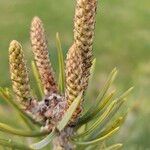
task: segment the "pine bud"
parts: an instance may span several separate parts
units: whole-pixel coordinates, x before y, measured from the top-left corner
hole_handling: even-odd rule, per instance
[[[92,48],[94,35],[95,21],[96,10],[97,4],[97,0],[77,0],[76,5],[75,15],[74,22],[74,41],[76,45],[77,48],[81,51],[83,59],[83,67],[82,65],[83,71],[83,80],[84,82],[83,85],[85,91],[87,89],[90,72],[90,68],[92,64]]]
[[[24,55],[23,54],[21,45],[16,41],[15,40],[10,43],[9,52],[9,59],[10,71],[10,75],[11,77],[13,90],[16,96],[17,100],[25,106],[29,106],[28,105],[30,101],[31,95],[30,91],[32,90],[30,88],[28,74],[26,66],[24,59]]]
[[[80,51],[77,50],[75,44],[73,44],[69,50],[67,54],[66,63],[66,71],[65,69],[66,77],[66,91],[65,96],[66,94],[66,98],[68,101],[69,106],[82,90],[82,61]]]
[[[75,44],[73,44],[69,50],[67,54],[66,63],[66,71],[65,69],[66,76],[66,87],[65,96],[69,107],[71,104],[74,100],[79,94],[83,89],[82,82],[82,60],[80,51],[77,49]],[[77,110],[73,115],[71,122],[74,122],[76,118],[77,118],[79,114],[82,110],[81,104],[77,109]]]
[[[57,86],[55,81],[54,74],[50,61],[48,50],[47,42],[46,38],[45,33],[42,22],[38,17],[34,17],[32,22],[31,25],[31,34],[30,32],[32,47],[36,63],[36,65],[38,69],[42,84],[44,89],[44,93],[47,95],[50,95],[52,93],[57,93]]]

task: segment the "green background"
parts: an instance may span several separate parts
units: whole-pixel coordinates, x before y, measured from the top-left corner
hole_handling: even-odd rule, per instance
[[[94,48],[94,54],[97,60],[95,76],[92,86],[94,96],[102,86],[106,78],[106,76],[115,66],[120,71],[117,79],[112,88],[117,88],[119,93],[131,86],[135,86],[134,90],[130,96],[128,101],[128,105],[133,108],[130,112],[128,118],[119,135],[119,136],[114,139],[124,141],[124,149],[131,149],[141,150],[150,149],[150,124],[149,126],[150,120],[150,8],[150,0],[106,0],[101,1],[99,0],[96,25]],[[30,68],[30,61],[33,59],[31,49],[29,36],[30,24],[31,21],[34,16],[38,16],[42,19],[48,36],[51,59],[56,72],[58,71],[56,54],[55,37],[56,32],[60,33],[64,54],[71,45],[73,40],[73,18],[75,1],[71,0],[0,0],[0,85],[3,87],[10,86],[8,59],[8,47],[11,40],[15,39],[21,42]],[[31,85],[34,85],[33,80]]]

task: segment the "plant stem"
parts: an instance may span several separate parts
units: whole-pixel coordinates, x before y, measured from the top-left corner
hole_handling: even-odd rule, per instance
[[[69,127],[66,128],[57,135],[53,140],[53,150],[74,150],[75,149],[75,145],[70,142],[70,137],[73,133],[73,128]]]

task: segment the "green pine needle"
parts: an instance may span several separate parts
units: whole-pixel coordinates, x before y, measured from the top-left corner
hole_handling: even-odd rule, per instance
[[[37,69],[36,65],[34,61],[32,61],[31,64],[33,74],[35,78],[36,82],[38,86],[38,90],[40,94],[41,99],[44,95],[44,94],[41,81],[39,75],[39,73]]]
[[[0,123],[0,131],[15,135],[27,137],[36,137],[43,136],[49,133],[46,132],[36,131],[26,131],[19,129],[21,130],[17,129],[16,129],[10,126],[3,123]]]
[[[58,123],[57,128],[60,132],[61,131],[63,130],[70,120],[73,114],[76,110],[79,105],[82,98],[83,92],[80,92],[80,93],[77,97],[73,102],[65,113],[61,121]]]
[[[43,148],[49,144],[53,139],[56,135],[56,133],[54,129],[49,135],[42,140],[40,142],[36,143],[30,145],[30,148],[35,150],[39,150]]]
[[[92,117],[95,116],[101,109],[101,103],[105,97],[108,90],[110,86],[114,80],[116,76],[117,72],[116,68],[114,69],[113,69],[108,78],[103,88],[100,92],[98,96],[94,105],[95,106],[93,106],[90,108],[89,109],[79,120],[78,123],[77,121],[78,126],[83,124],[87,122],[88,120],[89,122],[89,117],[90,119],[92,115]]]
[[[60,40],[59,33],[56,34],[56,39],[57,51],[59,66],[59,83],[58,81],[59,85],[59,90],[62,92],[60,93],[64,93],[65,85],[65,79],[64,64],[64,58],[61,44]]]
[[[105,135],[97,139],[89,141],[77,141],[73,140],[73,144],[74,143],[78,145],[87,145],[85,146],[95,144],[101,142],[102,142],[108,139],[109,138],[119,130],[119,127],[117,128]]]
[[[118,101],[113,101],[108,107],[104,113],[89,127],[86,131],[80,134],[74,136],[73,138],[80,138],[88,135],[94,131],[95,131],[96,128],[100,125],[103,120],[105,120],[106,117],[111,113],[117,102]]]
[[[108,147],[103,150],[118,150],[122,148],[123,144],[119,143],[117,144],[115,144]]]
[[[127,114],[125,114],[125,115],[117,118],[112,124],[107,127],[106,128],[105,130],[100,133],[100,135],[103,134],[101,135],[108,133],[112,130],[116,128],[121,126],[124,122],[126,118]]]
[[[35,124],[35,121],[22,110],[18,104],[14,101],[12,96],[9,90],[7,89],[9,88],[4,89],[0,87],[0,96],[5,100],[6,100],[7,103],[11,105],[14,109],[14,111],[15,109],[17,113],[18,112],[20,116],[21,116],[23,120],[27,125],[29,128],[33,130],[34,128],[33,124]],[[37,125],[41,125],[39,124],[37,123]]]
[[[114,100],[117,102],[117,103],[114,108],[111,112],[100,125],[98,128],[98,129],[95,130],[93,134],[90,135],[91,138],[94,134],[96,136],[97,135],[102,132],[100,131],[107,126],[112,119],[117,113],[126,100],[125,99],[126,96],[130,93],[133,88],[131,88],[125,92],[119,97]],[[126,116],[125,114],[124,117]]]
[[[16,142],[15,142],[10,139],[1,139],[0,137],[0,145],[2,145],[6,147],[12,148],[13,149],[26,150],[34,150],[25,144],[23,144]]]

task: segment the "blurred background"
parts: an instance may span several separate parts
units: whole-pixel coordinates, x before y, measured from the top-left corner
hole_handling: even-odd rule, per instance
[[[131,95],[129,96],[128,105],[131,109],[125,124],[122,128],[120,132],[115,138],[116,141],[123,141],[125,150],[150,150],[150,0],[100,0],[98,6],[94,48],[94,56],[96,57],[97,61],[94,80],[92,85],[93,95],[95,95],[102,86],[109,72],[116,66],[119,71],[117,79],[113,85],[118,91],[120,93],[133,85],[135,87]],[[75,1],[71,0],[20,0],[0,0],[0,86],[5,87],[11,85],[9,76],[8,55],[8,47],[11,40],[15,39],[22,43],[25,55],[28,61],[27,63],[30,68],[31,59],[33,59],[31,49],[29,35],[30,22],[34,16],[39,16],[42,20],[46,29],[49,42],[50,56],[57,73],[58,67],[56,53],[55,38],[56,32],[60,33],[64,53],[66,53],[73,40],[73,21]],[[1,105],[0,108],[0,113],[4,114],[4,111],[1,107],[5,104],[0,100]],[[31,80],[33,87],[34,85],[34,80]],[[7,118],[13,121],[13,117]],[[2,117],[0,121],[3,121]]]

